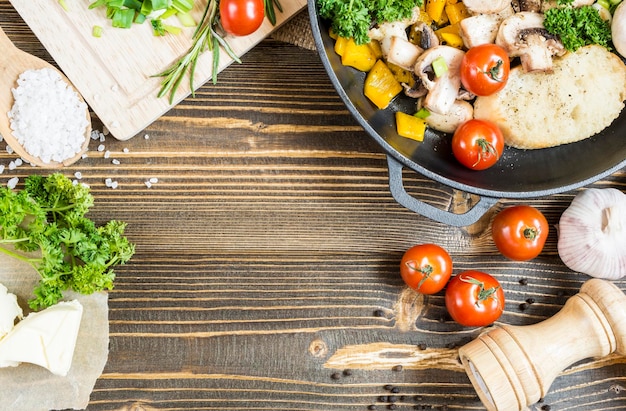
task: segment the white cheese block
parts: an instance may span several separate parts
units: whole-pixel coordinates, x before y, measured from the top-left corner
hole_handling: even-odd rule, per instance
[[[17,318],[21,319],[23,316],[23,312],[17,301],[17,297],[13,294],[8,292],[7,288],[2,284],[0,284],[0,340],[13,329],[15,324],[15,319]]]
[[[55,375],[66,376],[71,366],[73,356],[83,311],[83,306],[76,300],[68,302],[62,302],[38,312],[30,314],[17,324],[0,342],[0,367],[16,366],[20,363],[31,363],[46,368]]]

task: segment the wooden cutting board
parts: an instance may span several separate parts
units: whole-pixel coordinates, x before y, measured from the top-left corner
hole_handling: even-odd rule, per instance
[[[92,0],[65,0],[67,10],[63,9],[57,0],[9,0],[13,6],[32,30],[61,69],[79,91],[94,112],[114,137],[120,140],[126,140],[137,134],[183,99],[191,94],[188,76],[181,84],[171,104],[168,97],[157,98],[161,80],[152,76],[165,70],[189,49],[194,28],[185,28],[182,34],[154,37],[149,21],[128,29],[112,28],[103,8],[87,9]],[[307,5],[305,0],[281,0],[283,12],[277,12],[277,26],[272,26],[267,19],[256,33],[243,37],[226,37],[235,54],[240,57],[266,37],[274,30]],[[194,78],[194,90],[211,79],[212,56],[210,52],[204,52],[199,59]],[[208,0],[197,0],[192,14],[199,22]],[[234,61],[222,50],[219,71],[221,71]],[[92,35],[92,28],[97,25],[103,28],[102,36],[98,39]],[[175,16],[168,20],[172,25],[181,26]]]

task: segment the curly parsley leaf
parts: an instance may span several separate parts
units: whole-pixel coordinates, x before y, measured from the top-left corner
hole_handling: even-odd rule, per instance
[[[544,26],[550,34],[558,35],[566,49],[573,52],[581,47],[592,44],[597,44],[611,50],[611,29],[610,24],[602,19],[596,9],[590,6],[583,6],[576,8],[572,7],[552,8],[545,11],[545,15]]]
[[[321,17],[330,21],[332,30],[340,37],[353,38],[358,45],[370,42],[368,32],[372,24],[400,20],[410,17],[415,7],[422,5],[423,0],[317,0],[318,12]]]
[[[112,266],[126,263],[134,253],[135,247],[124,235],[125,223],[113,220],[99,227],[85,215],[94,204],[94,200],[87,186],[76,184],[59,172],[46,177],[35,175],[28,177],[25,182],[24,190],[17,192],[5,187],[0,188],[0,252],[27,262],[37,270],[41,278],[33,292],[35,297],[28,302],[32,309],[40,309],[56,304],[63,296],[63,291],[71,289],[84,295],[107,289],[112,289],[115,276]],[[38,252],[38,256],[25,255],[19,252]]]

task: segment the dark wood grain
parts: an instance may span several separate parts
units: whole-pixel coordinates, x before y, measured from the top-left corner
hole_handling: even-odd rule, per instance
[[[89,157],[64,170],[69,177],[79,171],[97,199],[91,215],[97,221],[119,219],[128,222],[127,234],[138,247],[132,262],[117,269],[116,287],[110,294],[110,353],[108,363],[92,394],[89,410],[365,410],[370,403],[386,410],[384,384],[399,386],[397,409],[483,409],[456,357],[456,349],[476,336],[482,330],[457,326],[447,317],[442,294],[423,298],[405,289],[397,271],[402,252],[416,243],[436,242],[451,251],[456,270],[479,269],[495,273],[507,291],[506,311],[500,321],[517,325],[532,324],[554,315],[588,277],[571,272],[561,263],[556,250],[556,233],[553,229],[543,254],[531,262],[513,263],[498,254],[490,237],[489,221],[499,209],[522,201],[502,200],[475,225],[459,228],[436,223],[398,206],[389,193],[385,154],[350,116],[329,81],[315,52],[267,39],[243,58],[243,63],[221,72],[217,86],[208,84],[133,139],[123,142],[108,138],[91,142]],[[552,410],[617,410],[626,408],[626,358],[613,354],[603,359],[585,360],[562,372],[537,410],[548,404]],[[440,207],[458,209],[474,199],[408,172],[405,180],[415,194]],[[0,0],[0,24],[18,47],[49,60],[49,56],[6,0]],[[523,201],[542,210],[553,227],[576,192]],[[7,166],[0,181],[49,171],[23,166],[8,171],[8,163],[15,158],[2,149],[0,164]],[[594,185],[626,189],[626,174],[624,170]],[[520,304],[530,297],[536,302],[523,311]],[[119,183],[115,190],[105,185],[108,178]],[[149,188],[145,183],[151,178],[159,179]],[[395,364],[404,364],[402,371],[393,371]]]

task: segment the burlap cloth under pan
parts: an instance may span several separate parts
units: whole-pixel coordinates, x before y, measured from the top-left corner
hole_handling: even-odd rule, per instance
[[[306,49],[312,50],[316,49],[309,20],[309,16],[306,8],[294,16],[287,22],[276,30],[271,36],[273,39],[293,44]]]

